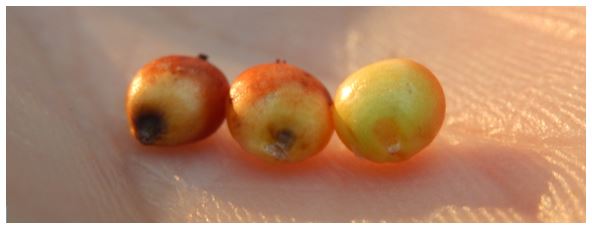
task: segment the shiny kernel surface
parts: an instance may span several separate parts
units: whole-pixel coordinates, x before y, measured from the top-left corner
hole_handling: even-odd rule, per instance
[[[394,162],[406,160],[425,148],[435,137],[443,123],[445,111],[445,102],[443,90],[434,74],[425,67],[411,60],[405,59],[388,59],[364,67],[347,77],[338,88],[335,98],[334,113],[336,131],[344,144],[357,155],[376,162]]]

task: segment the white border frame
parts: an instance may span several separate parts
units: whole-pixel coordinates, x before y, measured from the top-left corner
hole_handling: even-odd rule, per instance
[[[194,5],[198,3],[205,6],[222,5],[222,6],[235,5],[246,5],[245,3],[256,6],[271,5],[283,6],[298,5],[310,5],[314,6],[323,5],[345,5],[350,6],[363,4],[368,5],[391,6],[457,6],[464,5],[487,6],[537,6],[541,5],[550,6],[586,6],[586,11],[590,12],[589,2],[581,0],[547,1],[526,1],[504,0],[488,0],[476,2],[466,1],[412,1],[408,0],[402,1],[373,0],[357,1],[347,0],[341,1],[337,0],[327,1],[314,1],[306,2],[293,0],[287,1],[259,0],[248,1],[234,0],[207,1],[209,2],[183,0],[170,0],[166,1],[148,0],[125,2],[113,0],[91,0],[69,1],[61,0],[49,2],[45,1],[23,0],[10,0],[4,2],[4,6],[0,11],[0,16],[3,20],[1,32],[4,39],[0,47],[3,52],[0,69],[2,73],[2,77],[0,81],[2,92],[0,93],[1,109],[0,115],[2,127],[0,131],[1,137],[0,141],[1,145],[0,149],[3,159],[0,159],[0,168],[3,172],[0,176],[0,188],[1,194],[0,201],[2,205],[0,208],[1,223],[7,223],[6,184],[6,139],[7,135],[6,108],[7,90],[6,63],[6,26],[7,6],[32,6],[39,5],[62,6],[73,4],[81,6],[139,6],[143,5],[154,6],[165,4],[172,6]],[[42,224],[50,227],[79,226],[79,224]],[[586,219],[591,217],[589,198],[587,196],[586,201]],[[446,227],[469,226],[473,227],[473,224],[439,224]],[[586,90],[590,89],[590,73],[586,70]],[[589,128],[586,128],[586,144],[591,141],[592,136],[590,134]],[[590,52],[589,45],[586,45],[586,65],[589,65],[590,58],[587,56]],[[591,116],[586,105],[586,122],[590,124]],[[590,30],[590,19],[586,15],[586,30]],[[253,227],[261,227],[262,224],[253,223],[242,225]],[[284,226],[293,227],[300,227],[302,224],[283,224]],[[503,226],[523,226],[524,224],[506,224]],[[160,226],[160,224],[141,224],[144,226]],[[320,227],[323,224],[310,224],[306,226],[316,226]],[[586,182],[590,183],[590,176],[586,174]],[[496,226],[499,224],[479,224],[486,226]],[[590,156],[586,156],[586,163],[590,163]],[[100,224],[85,224],[91,226],[104,226]],[[10,224],[14,226],[29,225],[31,224]],[[536,224],[544,226],[551,225],[555,226],[557,224]],[[586,100],[590,99],[590,93],[586,93]],[[341,224],[345,226],[350,226],[355,224]],[[372,224],[372,226],[381,226],[381,224]],[[388,224],[382,224],[382,226],[393,226]],[[219,224],[207,226],[216,226],[225,224]],[[422,226],[428,224],[413,224]],[[588,35],[585,42],[589,41]],[[120,226],[124,224],[116,224],[116,226]],[[573,224],[582,226],[585,224]],[[262,225],[264,226],[273,225],[273,224]],[[526,224],[528,227],[533,224]],[[588,188],[585,193],[589,193]]]

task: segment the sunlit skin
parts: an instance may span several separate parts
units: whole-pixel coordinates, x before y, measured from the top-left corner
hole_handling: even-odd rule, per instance
[[[227,119],[228,127],[233,137],[242,147],[246,151],[269,162],[294,162],[301,161],[319,152],[326,146],[333,132],[333,124],[331,112],[331,98],[325,87],[314,77],[308,73],[294,66],[278,60],[276,63],[258,65],[248,69],[239,75],[232,84],[227,109]]]
[[[335,98],[334,111],[335,129],[342,142],[357,155],[375,162],[396,162],[408,159],[430,144],[437,134],[442,125],[445,114],[445,99],[442,87],[434,74],[425,67],[411,60],[403,59],[389,59],[366,66],[347,77],[338,88]]]
[[[169,146],[189,143],[209,136],[220,126],[224,119],[226,102],[228,95],[229,85],[223,73],[208,61],[206,55],[190,56],[171,55],[157,59],[145,65],[138,71],[129,87],[126,104],[127,115],[130,131],[140,143],[147,145]]]

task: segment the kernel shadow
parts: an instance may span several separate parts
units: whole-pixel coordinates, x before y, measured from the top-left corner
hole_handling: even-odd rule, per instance
[[[264,214],[277,214],[294,218],[298,221],[336,221],[345,222],[361,218],[376,221],[390,219],[405,221],[424,218],[440,209],[451,206],[474,208],[511,209],[525,216],[525,221],[537,221],[536,216],[541,195],[547,191],[547,184],[551,174],[545,167],[544,160],[538,156],[536,151],[512,148],[485,141],[477,141],[473,143],[453,145],[442,142],[436,142],[418,155],[405,162],[394,164],[376,164],[357,158],[343,148],[329,147],[321,154],[302,163],[287,166],[263,164],[253,161],[246,161],[237,156],[232,168],[227,170],[228,175],[221,179],[220,185],[204,186],[204,189],[218,198]],[[224,189],[225,183],[243,183],[244,187],[239,190],[242,194],[236,194],[235,190]],[[249,186],[250,183],[269,187],[267,188]],[[305,204],[301,202],[317,202],[312,204]]]

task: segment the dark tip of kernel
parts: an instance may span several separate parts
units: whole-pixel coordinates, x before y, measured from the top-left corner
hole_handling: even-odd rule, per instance
[[[162,116],[160,113],[152,112],[145,112],[137,116],[134,121],[134,125],[136,133],[136,137],[142,144],[146,145],[150,145],[155,143],[157,139],[161,136],[164,131],[165,124]]]
[[[290,130],[284,129],[276,133],[275,138],[277,141],[278,145],[279,145],[283,148],[281,149],[287,150],[291,147],[294,141],[295,136],[294,135]]]
[[[208,59],[208,55],[201,53],[199,53],[198,56],[198,58],[203,59],[201,60],[207,61]]]
[[[294,143],[295,137],[291,130],[283,129],[272,134],[275,140],[276,141],[266,146],[265,151],[279,161],[284,161],[288,159],[290,149]]]
[[[285,59],[283,59],[277,58],[275,63],[278,64],[286,64],[287,63]]]

